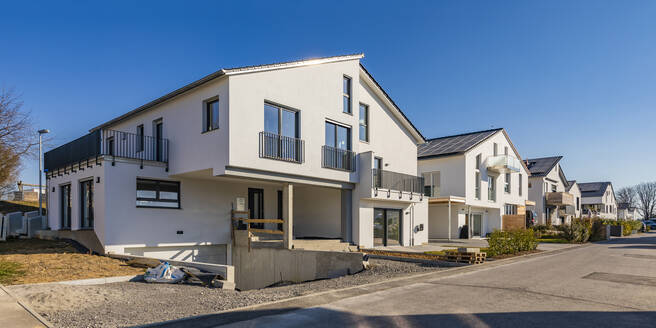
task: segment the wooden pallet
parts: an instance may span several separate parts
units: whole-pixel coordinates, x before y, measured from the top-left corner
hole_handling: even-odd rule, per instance
[[[486,257],[486,253],[482,252],[468,252],[446,251],[446,255],[442,256],[442,260],[459,263],[476,264],[480,264],[485,262]]]

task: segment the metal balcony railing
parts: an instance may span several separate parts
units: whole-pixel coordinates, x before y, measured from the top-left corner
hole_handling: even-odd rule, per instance
[[[417,193],[424,193],[424,178],[422,177],[411,175],[394,172],[378,169],[372,169],[372,188],[378,188]]]
[[[322,148],[322,167],[327,168],[349,171],[355,171],[356,165],[356,156],[354,152],[349,150],[342,149],[324,145]]]
[[[97,130],[66,144],[44,153],[44,166],[47,172],[51,172],[75,164],[79,165],[83,162],[93,159],[97,160],[101,156],[111,156],[112,159],[119,158],[137,159],[144,161],[154,161],[168,163],[169,157],[169,142],[167,139],[148,136],[113,130]]]
[[[259,132],[259,155],[260,157],[296,163],[304,163],[304,140],[300,139],[267,132]]]

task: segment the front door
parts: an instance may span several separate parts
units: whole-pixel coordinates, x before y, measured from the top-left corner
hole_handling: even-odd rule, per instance
[[[163,157],[163,123],[160,121],[155,124],[155,145],[156,147],[155,152],[156,150],[155,159],[157,161],[162,161]]]
[[[401,245],[402,210],[396,209],[378,209],[374,209],[374,246],[388,246]]]
[[[480,214],[472,214],[473,226],[472,236],[476,236],[478,237],[482,236],[482,215]]]
[[[263,189],[249,188],[248,191],[248,195],[249,217],[251,219],[264,219],[263,206]],[[264,223],[251,223],[251,228],[260,229],[264,228]]]

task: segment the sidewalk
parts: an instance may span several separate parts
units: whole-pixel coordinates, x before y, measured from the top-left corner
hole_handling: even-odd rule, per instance
[[[44,323],[46,321],[34,312],[25,307],[0,284],[0,317],[2,320],[2,327],[6,328],[21,327],[47,327],[50,325]]]

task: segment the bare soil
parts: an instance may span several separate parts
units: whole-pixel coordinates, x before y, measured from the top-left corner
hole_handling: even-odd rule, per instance
[[[35,239],[9,239],[8,241],[0,243],[0,262],[14,262],[20,265],[21,274],[13,276],[5,283],[10,285],[19,284],[40,283],[73,280],[119,276],[143,274],[145,269],[128,266],[123,261],[106,257],[81,253],[67,241],[54,241]]]

